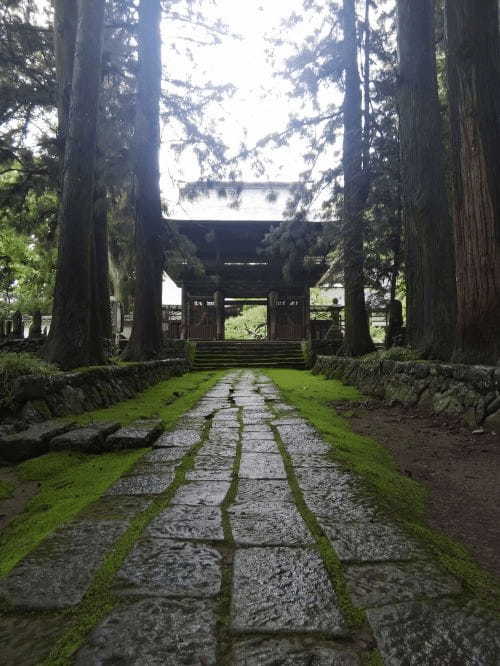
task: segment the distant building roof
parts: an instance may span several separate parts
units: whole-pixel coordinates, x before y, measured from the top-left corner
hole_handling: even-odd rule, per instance
[[[188,183],[183,187],[180,201],[172,216],[178,220],[207,221],[256,221],[279,222],[283,220],[288,200],[291,196],[294,183],[284,182],[249,182],[212,181]]]

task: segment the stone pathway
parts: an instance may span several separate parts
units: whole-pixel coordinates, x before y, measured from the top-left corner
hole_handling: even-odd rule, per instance
[[[492,666],[500,664],[500,624],[470,602],[462,602],[460,583],[438,569],[423,550],[379,513],[375,504],[364,495],[356,477],[324,457],[330,448],[313,428],[282,400],[271,380],[252,370],[228,373],[195,407],[184,415],[175,430],[156,439],[153,450],[80,518],[56,532],[0,582],[0,594],[8,608],[0,619],[0,661],[13,666],[42,663],[52,645],[71,623],[70,608],[77,617],[98,570],[135,518],[152,507],[158,507],[109,585],[109,599],[117,599],[113,609],[94,629],[76,655],[67,662],[83,666],[181,666],[315,666],[364,664],[377,648],[385,665],[461,665]],[[353,607],[366,611],[364,623],[351,624]],[[113,437],[131,437],[135,433],[118,431]]]

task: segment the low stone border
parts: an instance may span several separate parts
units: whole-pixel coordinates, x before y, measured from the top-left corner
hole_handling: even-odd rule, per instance
[[[133,363],[121,366],[103,366],[76,372],[71,372],[48,376],[24,376],[15,381],[9,404],[3,407],[0,416],[4,418],[18,418],[30,423],[102,408],[133,397],[150,386],[173,376],[181,375],[189,370],[189,364],[186,358],[173,358],[139,363]]]
[[[466,423],[471,426],[482,425],[500,433],[500,368],[492,367],[444,364],[422,361],[362,360],[332,356],[318,356],[313,369],[313,374],[322,374],[329,378],[333,378],[355,386],[365,393],[385,400],[390,404],[416,405],[436,413],[448,413],[462,416]]]

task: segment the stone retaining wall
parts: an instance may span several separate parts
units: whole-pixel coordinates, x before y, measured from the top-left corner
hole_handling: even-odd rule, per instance
[[[41,338],[23,338],[25,339],[8,338],[0,339],[0,353],[29,353],[37,356],[41,351],[46,341],[46,337]]]
[[[385,400],[390,404],[416,405],[436,413],[448,413],[462,416],[466,423],[473,427],[482,425],[500,433],[500,368],[493,367],[444,364],[422,361],[362,360],[332,356],[318,356],[313,370],[314,374],[322,374],[329,378],[334,378],[355,386],[365,393]]]
[[[0,408],[0,419],[18,418],[28,422],[35,422],[101,408],[133,397],[138,393],[155,384],[172,376],[182,375],[189,370],[189,364],[185,358],[174,358],[155,361],[128,364],[121,366],[107,366],[92,368],[77,372],[71,372],[50,376],[25,376],[16,380],[7,404]]]

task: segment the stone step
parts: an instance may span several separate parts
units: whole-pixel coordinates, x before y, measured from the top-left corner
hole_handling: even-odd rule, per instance
[[[3,436],[0,439],[0,458],[12,463],[17,463],[32,458],[43,455],[49,451],[51,440],[73,428],[76,424],[68,423],[63,423],[56,421],[46,421],[46,422],[32,425],[27,429],[14,434]]]

